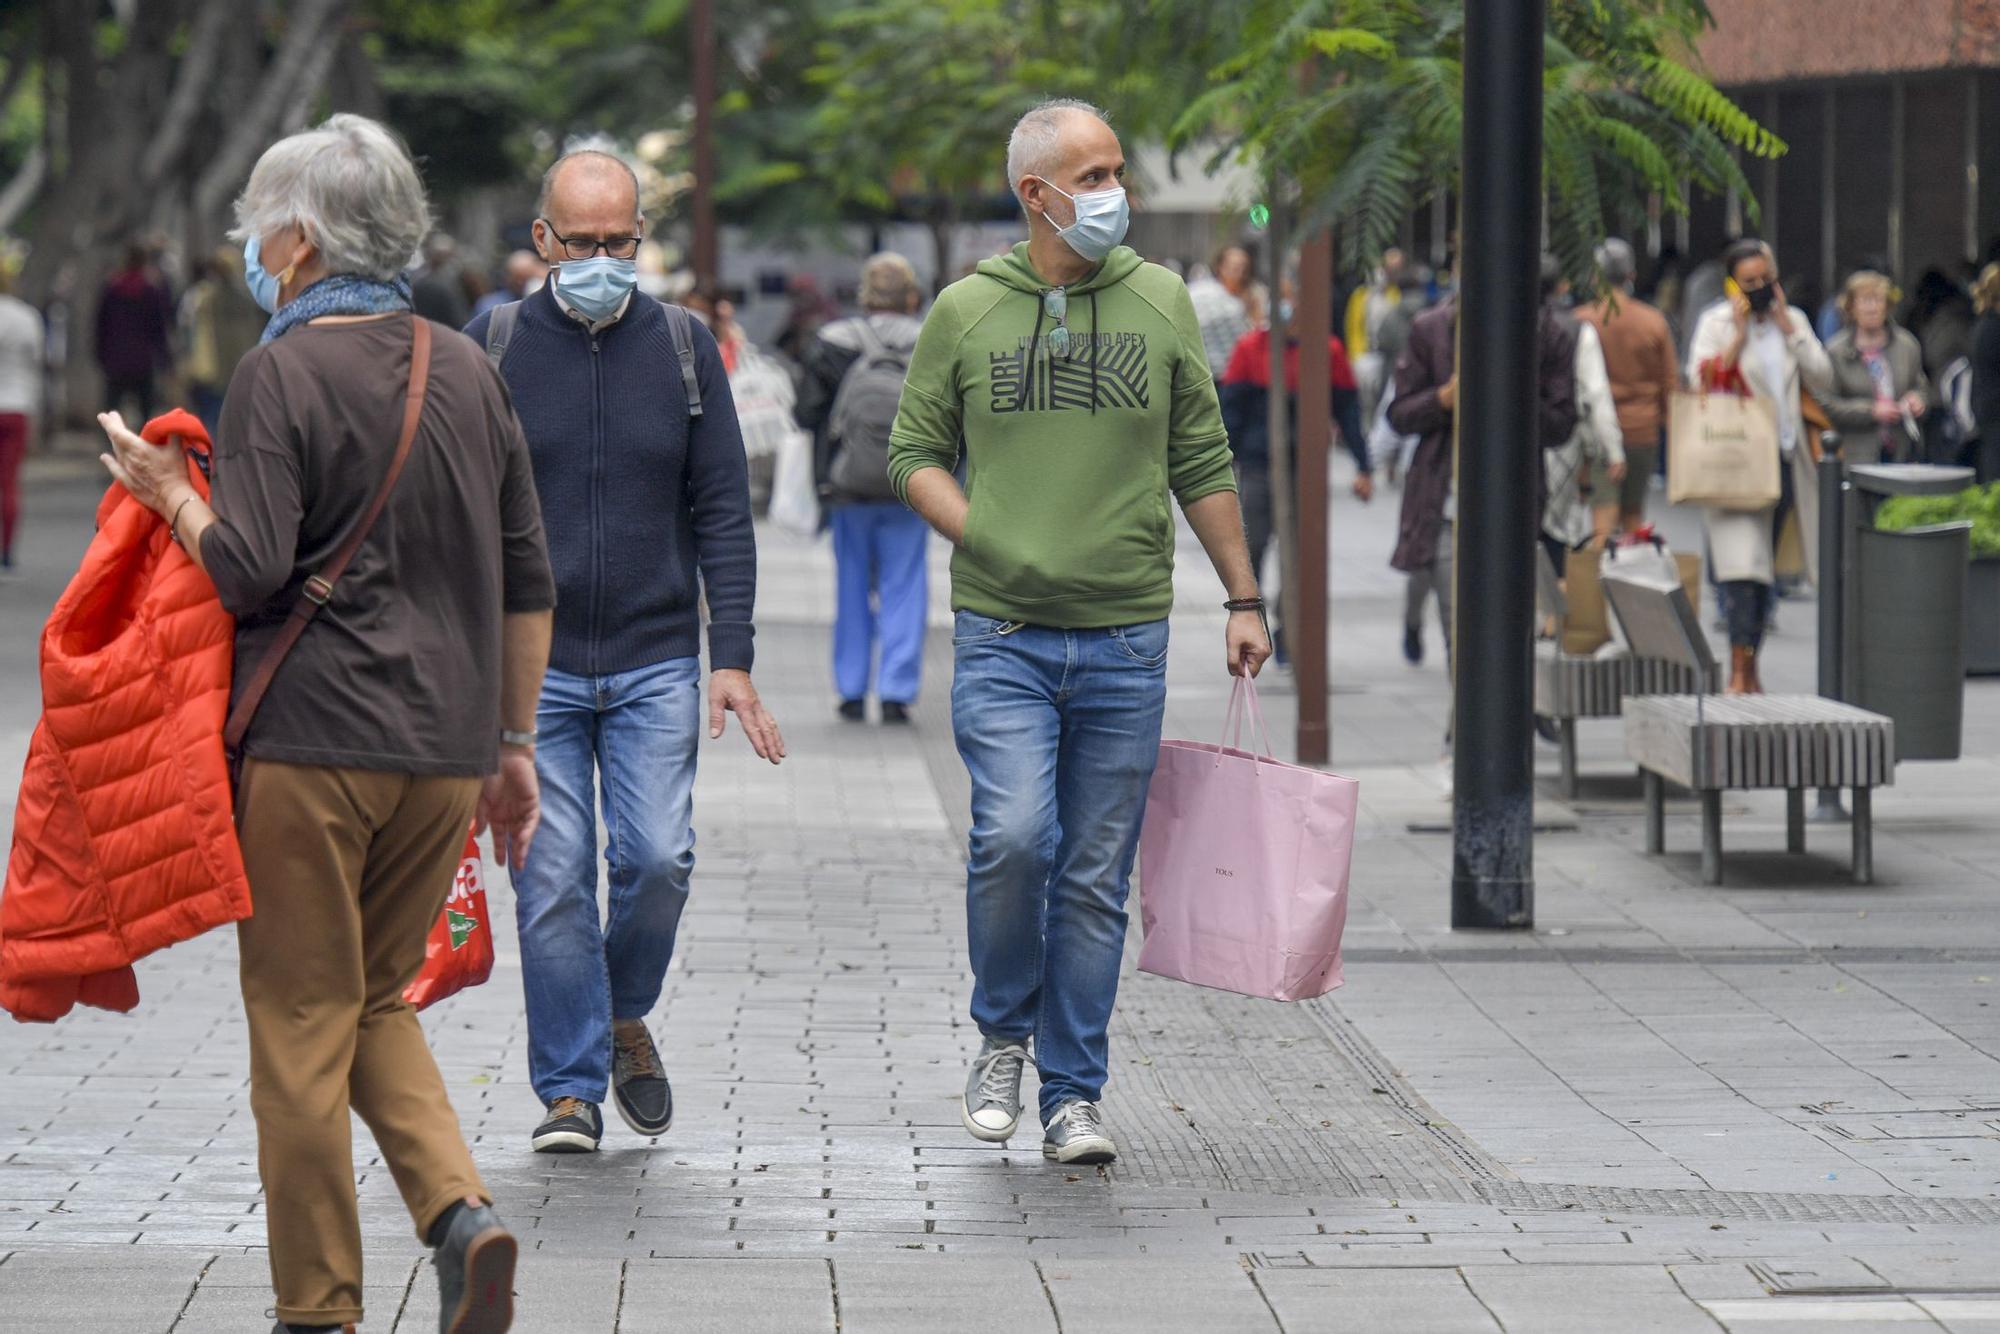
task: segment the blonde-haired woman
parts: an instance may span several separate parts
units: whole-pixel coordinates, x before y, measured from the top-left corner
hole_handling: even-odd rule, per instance
[[[1915,336],[1894,322],[1890,313],[1895,291],[1890,279],[1877,271],[1861,270],[1850,276],[1837,303],[1844,327],[1826,345],[1832,383],[1820,401],[1840,437],[1842,457],[1850,464],[1907,461],[1914,457],[1920,437],[1916,424],[1930,407],[1930,386],[1923,368],[1921,347]]]

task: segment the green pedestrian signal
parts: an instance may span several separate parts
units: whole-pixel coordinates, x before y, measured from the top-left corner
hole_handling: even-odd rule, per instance
[[[1260,202],[1252,205],[1249,211],[1249,220],[1254,229],[1262,230],[1267,227],[1270,219],[1270,211],[1267,205]]]

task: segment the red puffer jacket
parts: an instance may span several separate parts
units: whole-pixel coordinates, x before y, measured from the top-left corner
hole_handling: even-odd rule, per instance
[[[166,524],[115,484],[98,507],[98,534],[44,629],[40,652],[44,715],[32,738],[15,817],[14,841],[0,908],[0,1005],[20,1020],[57,1020],[79,1003],[123,1012],[139,999],[132,963],[150,952],[251,914],[251,898],[233,825],[231,785],[221,739],[231,682],[234,626],[208,579],[169,537]],[[181,443],[206,452],[210,438],[197,419],[178,409],[148,423],[142,435],[153,444]],[[190,456],[190,480],[205,498],[208,481]]]

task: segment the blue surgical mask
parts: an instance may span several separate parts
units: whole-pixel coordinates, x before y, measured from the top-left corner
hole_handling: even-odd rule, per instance
[[[265,269],[261,261],[261,245],[259,236],[253,235],[244,242],[243,252],[246,285],[256,304],[268,314],[276,314],[279,308],[282,283],[280,278]]]
[[[1124,187],[1120,186],[1073,196],[1043,178],[1036,177],[1073,203],[1076,218],[1068,228],[1057,227],[1057,235],[1081,257],[1090,262],[1102,261],[1125,237],[1129,223],[1129,205]],[[1053,220],[1044,211],[1044,217],[1054,226]]]
[[[1277,310],[1279,326],[1289,326],[1294,312],[1293,303],[1288,299],[1279,301]]]
[[[612,317],[636,286],[636,260],[596,256],[585,260],[564,260],[555,268],[554,279],[557,293],[574,309],[593,323]]]

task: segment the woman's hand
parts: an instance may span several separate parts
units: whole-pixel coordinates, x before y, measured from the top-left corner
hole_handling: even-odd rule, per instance
[[[1789,336],[1795,331],[1791,311],[1782,284],[1773,283],[1774,297],[1770,310],[1771,319],[1781,334]]]
[[[182,451],[174,441],[162,447],[150,444],[129,429],[116,411],[99,414],[98,421],[105,431],[114,452],[99,457],[115,479],[143,504],[163,517],[170,517],[174,509],[194,491],[187,475],[187,465]]]

